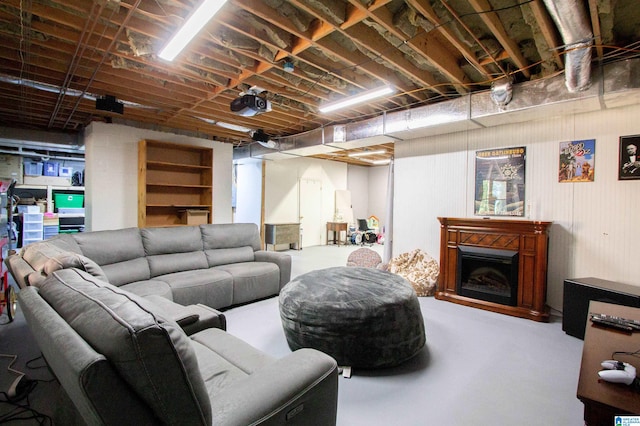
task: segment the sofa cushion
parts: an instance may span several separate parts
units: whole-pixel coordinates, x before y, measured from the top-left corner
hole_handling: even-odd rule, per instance
[[[139,229],[137,228],[127,228],[123,229],[88,232],[73,234],[73,237],[82,251],[82,254],[92,259],[101,266],[143,257],[145,254]]]
[[[171,288],[167,282],[159,280],[150,279],[148,280],[137,281],[119,286],[122,289],[130,292],[142,297],[147,297],[153,295],[163,297],[173,302],[173,296]]]
[[[210,267],[227,264],[245,262],[251,262],[255,260],[253,247],[248,246],[241,247],[220,249],[210,249],[205,251],[207,262]]]
[[[157,280],[165,281],[171,288],[174,302],[184,305],[188,305],[201,303],[216,309],[226,307],[232,304],[233,298],[233,278],[226,271],[211,268],[198,270],[179,272],[156,277]]]
[[[126,229],[99,231],[73,234],[73,237],[82,251],[83,255],[93,260],[101,266],[110,283],[117,286],[127,283],[151,278],[148,263],[146,259],[139,228],[124,228]]]
[[[194,252],[178,252],[171,254],[151,255],[147,256],[151,277],[155,277],[160,275],[164,275],[169,273],[208,268],[207,258],[202,251],[196,251]]]
[[[98,280],[87,273],[74,269],[65,269],[53,273],[40,285],[40,294],[77,333],[99,352],[105,355],[123,378],[166,424],[211,424],[211,408],[204,382],[200,374],[196,354],[189,339],[175,322],[167,320],[145,308],[146,303],[134,295]]]
[[[233,224],[207,224],[199,225],[202,235],[204,250],[224,248],[231,248],[247,246],[251,247],[255,251],[261,249],[261,240],[259,230],[257,225],[252,223],[235,223]]]
[[[147,280],[151,278],[149,266],[147,259],[144,257],[129,260],[111,264],[102,264],[101,267],[103,271],[108,278],[109,283],[118,286],[132,282]]]
[[[274,362],[274,358],[243,341],[219,329],[207,329],[190,336],[194,343],[194,350],[199,354],[198,359],[203,361],[199,363],[199,368],[211,399],[215,399],[218,394],[225,392],[225,388],[239,380],[243,379]]]
[[[248,262],[246,263],[237,263],[217,266],[213,269],[219,269],[228,272],[233,278],[233,304],[240,304],[278,294],[280,290],[280,271],[277,265],[273,263],[263,262]]]
[[[185,227],[168,227],[144,228],[140,230],[143,245],[146,255],[149,256],[173,253],[182,253],[199,251],[203,250],[202,236],[200,230],[197,226]]]

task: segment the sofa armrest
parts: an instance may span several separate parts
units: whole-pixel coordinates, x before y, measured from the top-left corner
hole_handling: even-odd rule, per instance
[[[34,268],[27,262],[18,254],[14,254],[8,256],[5,260],[5,264],[8,270],[18,285],[20,289],[27,287],[29,284],[27,278],[31,273],[35,272]]]
[[[214,424],[229,425],[233,424],[252,425],[256,424],[267,425],[309,425],[320,426],[336,424],[338,385],[338,371],[336,362],[332,357],[313,349],[301,349],[272,363],[245,378],[229,385],[212,399],[212,412]]]
[[[256,261],[265,262],[271,262],[277,264],[280,270],[280,290],[290,281],[291,277],[291,256],[285,253],[281,253],[273,251],[258,250],[254,254]]]
[[[144,297],[153,304],[158,314],[174,321],[184,330],[187,335],[191,335],[199,331],[209,328],[218,328],[226,331],[226,319],[223,313],[207,306],[201,304],[184,306],[176,303],[161,296],[155,295]]]

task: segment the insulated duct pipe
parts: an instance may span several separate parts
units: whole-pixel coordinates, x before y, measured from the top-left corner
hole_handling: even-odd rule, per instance
[[[591,72],[591,48],[593,44],[593,34],[588,16],[584,6],[583,0],[543,0],[561,35],[564,43],[565,53],[565,84],[570,93],[587,90],[591,84],[590,76]]]

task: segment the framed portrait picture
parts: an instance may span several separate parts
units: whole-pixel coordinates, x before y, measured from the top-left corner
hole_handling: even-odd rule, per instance
[[[558,180],[560,183],[569,182],[593,182],[595,174],[595,139],[584,140],[565,142],[560,143],[559,165]]]
[[[623,136],[618,139],[620,140],[619,147],[619,180],[629,180],[640,179],[640,135],[636,135],[634,136]]]
[[[526,147],[515,147],[480,151],[476,151],[475,191],[474,214],[484,216],[524,216],[525,184],[525,169]]]

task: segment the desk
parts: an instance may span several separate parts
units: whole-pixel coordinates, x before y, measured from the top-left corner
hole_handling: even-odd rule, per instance
[[[265,231],[264,237],[265,241],[265,249],[268,249],[268,245],[271,244],[274,250],[276,245],[283,244],[288,244],[290,248],[295,247],[295,249],[300,250],[300,223],[288,223],[268,224],[264,223]]]
[[[327,235],[327,246],[330,241],[333,241],[333,244],[338,244],[342,241],[343,245],[347,245],[347,230],[348,224],[345,222],[327,222],[326,226],[327,234],[332,231],[334,239],[330,240]],[[344,240],[339,239],[343,230],[345,232],[345,236]]]
[[[630,334],[620,331],[595,325],[587,319],[577,393],[577,397],[584,403],[584,420],[586,426],[614,425],[614,415],[640,415],[640,394],[626,385],[607,382],[600,380],[597,372],[602,370],[601,362],[610,359],[613,351],[626,351],[633,352],[640,348],[640,333],[634,333]],[[595,301],[590,301],[589,312],[606,314],[631,319],[640,320],[640,309]],[[640,368],[640,360],[635,357],[619,354],[614,358]]]

